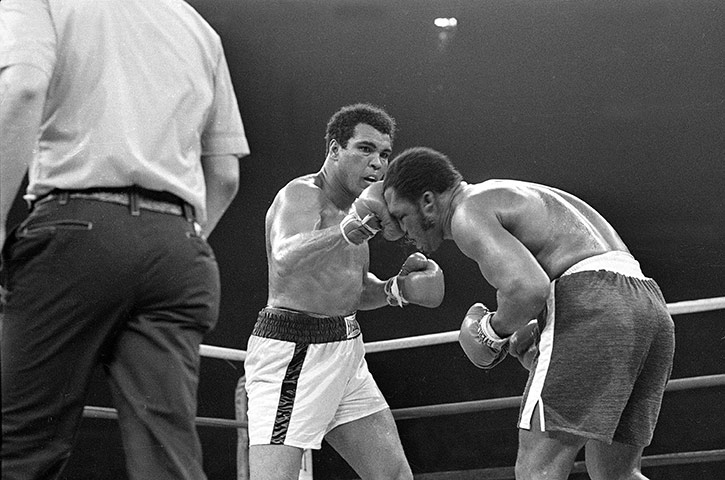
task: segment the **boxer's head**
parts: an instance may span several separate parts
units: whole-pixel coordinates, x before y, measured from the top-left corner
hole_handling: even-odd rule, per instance
[[[424,147],[416,147],[405,150],[390,162],[383,186],[385,200],[392,217],[397,220],[408,238],[414,242],[418,248],[424,251],[432,251],[438,248],[443,239],[442,213],[446,206],[439,203],[440,195],[454,188],[464,179],[447,156],[435,150]]]
[[[329,149],[332,141],[335,140],[342,148],[346,148],[348,140],[354,135],[356,126],[361,123],[369,125],[380,132],[389,136],[391,145],[394,139],[396,124],[394,119],[386,112],[380,108],[366,103],[360,103],[349,105],[342,108],[331,117],[328,122],[325,138],[326,144],[326,154],[329,153]]]

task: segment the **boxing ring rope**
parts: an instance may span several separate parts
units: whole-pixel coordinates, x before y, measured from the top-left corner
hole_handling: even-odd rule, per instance
[[[455,342],[458,338],[459,330],[452,331],[373,342],[365,343],[366,353],[373,353],[417,347],[428,346]],[[725,309],[725,296],[704,299],[676,302],[667,305],[671,315],[677,315]],[[246,351],[207,345],[201,345],[200,354],[205,357],[243,362],[246,357]]]
[[[518,408],[522,397],[518,396],[499,398],[415,407],[401,408],[392,410],[393,415],[396,420],[404,420],[428,417],[449,415],[514,408]],[[710,375],[670,380],[665,391],[668,392],[725,385],[725,374]],[[235,420],[209,417],[197,417],[196,422],[198,426],[219,427],[246,428],[247,422]],[[84,417],[100,419],[114,419],[118,418],[117,412],[114,408],[91,406],[87,406],[84,410]]]
[[[448,415],[513,408],[518,408],[523,396],[513,396],[500,398],[452,403],[415,407],[411,407],[392,410],[393,415],[396,420],[403,420],[427,417]],[[681,390],[719,386],[725,386],[725,374],[710,375],[670,380],[667,385],[665,391],[669,392]]]
[[[517,408],[520,404],[522,396],[509,397],[414,407],[396,409],[392,410],[395,420],[402,420],[512,408]],[[372,353],[457,342],[459,331],[453,331],[365,343],[366,353]],[[642,457],[642,467],[718,461],[725,460],[725,449],[657,455]],[[678,315],[725,309],[725,296],[672,303],[667,304],[670,315]],[[725,385],[725,374],[719,374],[669,380],[666,392]],[[246,351],[207,345],[200,345],[200,355],[204,357],[243,362],[246,357]],[[455,473],[457,478],[509,479],[513,478],[514,467],[501,467]],[[198,426],[218,427],[242,429],[247,427],[246,421],[206,417],[197,417],[196,422]],[[114,408],[87,406],[84,410],[83,417],[101,419],[118,419],[117,412]],[[455,472],[438,472],[416,475],[416,478],[429,480],[445,478]],[[577,462],[572,473],[586,471],[583,462]]]

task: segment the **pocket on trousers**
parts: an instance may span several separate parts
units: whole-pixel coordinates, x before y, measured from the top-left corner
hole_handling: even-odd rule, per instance
[[[59,231],[88,231],[92,229],[92,222],[71,219],[34,222],[30,219],[22,223],[17,229],[12,239],[12,244],[5,248],[3,262],[7,269],[6,275],[10,277],[15,269],[26,262],[41,255],[47,255],[52,256],[52,241]]]
[[[59,230],[92,230],[92,223],[87,221],[68,219],[65,220],[57,220],[31,223],[31,222],[22,224],[19,228],[17,234],[18,238],[28,238],[46,235],[51,235]]]

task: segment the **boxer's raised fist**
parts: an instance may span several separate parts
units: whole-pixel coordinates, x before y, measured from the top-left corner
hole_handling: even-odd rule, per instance
[[[377,221],[376,228],[382,230],[382,234],[385,239],[389,241],[394,241],[403,237],[404,235],[397,222],[391,217],[384,199],[383,192],[383,181],[378,181],[367,187],[354,202],[353,207],[362,219],[371,214]]]
[[[439,306],[443,299],[445,289],[443,272],[436,262],[425,257],[422,253],[416,252],[408,257],[401,267],[400,273],[386,282],[385,290],[389,304],[393,306],[402,306],[411,303],[431,308]]]

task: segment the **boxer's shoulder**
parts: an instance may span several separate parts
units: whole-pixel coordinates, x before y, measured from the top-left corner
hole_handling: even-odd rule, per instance
[[[300,206],[313,204],[319,202],[323,194],[322,190],[316,183],[313,175],[306,175],[306,176],[295,178],[285,185],[277,194],[277,199],[293,205],[297,204]]]

